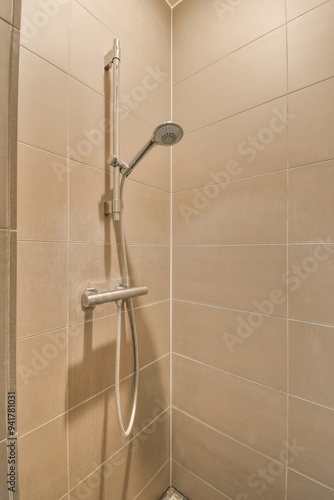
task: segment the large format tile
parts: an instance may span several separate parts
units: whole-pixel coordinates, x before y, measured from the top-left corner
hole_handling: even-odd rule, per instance
[[[316,498],[323,500],[334,500],[334,491],[324,486],[319,483],[312,480],[289,469],[288,471],[287,494],[287,500],[313,500]]]
[[[333,244],[305,244],[303,245],[289,245],[288,254],[289,269],[286,280],[289,288],[289,315],[291,318],[321,323],[334,324],[333,303],[333,279],[334,267]]]
[[[285,20],[285,6],[283,0],[256,0],[252,2],[215,2],[207,3],[200,0],[183,0],[173,12],[174,83],[177,83],[215,62],[230,53],[284,24]]]
[[[250,449],[176,410],[173,413],[173,454],[174,460],[230,498],[251,498],[261,494],[265,494],[264,498],[269,498],[275,500],[283,500],[285,496],[285,474],[283,466]],[[267,482],[260,479],[261,470],[266,472],[272,480]],[[282,442],[282,451],[284,447]]]
[[[300,88],[334,76],[333,60],[334,58],[334,34],[332,29],[334,17],[334,1],[329,1],[323,5],[300,17],[288,24],[288,65],[289,91],[293,91]]]
[[[41,3],[39,0],[30,0],[22,2],[21,37],[20,41],[21,45],[54,65],[67,72],[69,68],[69,42],[70,20],[70,11],[71,1]]]
[[[173,351],[204,363],[230,372],[286,392],[287,384],[287,362],[286,358],[287,340],[287,323],[284,319],[246,313],[220,308],[178,301],[173,302]]]
[[[18,426],[21,434],[28,432],[52,419],[66,411],[67,407],[67,333],[65,329],[54,332],[22,340],[17,343],[17,364],[18,420]]]
[[[145,488],[136,498],[135,500],[155,500],[161,497],[162,492],[166,491],[170,484],[170,460],[167,463]]]
[[[286,39],[285,28],[280,28],[235,52],[174,87],[174,119],[183,125],[186,133],[193,131],[281,96],[286,93]]]
[[[156,126],[159,122],[167,120],[170,114],[170,59],[161,60],[159,65],[147,64],[121,40],[121,58],[120,73],[121,77],[120,98],[121,107],[151,126]],[[79,4],[75,2],[73,5],[72,22],[73,27],[71,35],[71,75],[103,95],[112,96],[112,68],[108,73],[104,69],[104,55],[110,51],[113,45],[113,34]]]
[[[333,385],[334,369],[333,365],[332,354],[334,347],[334,333],[333,328],[313,324],[290,321],[289,328],[289,389],[291,394],[334,408],[334,390]]]
[[[162,25],[144,2],[139,2],[136,0],[125,0],[121,3],[117,0],[102,0],[98,2],[94,0],[80,0],[80,3],[100,21],[106,26],[121,40],[146,62],[154,65],[167,63],[170,69],[170,31],[162,26]]]
[[[1,2],[0,9],[0,17],[10,23],[12,18],[12,10],[13,0],[4,0]]]
[[[22,240],[57,241],[65,241],[68,237],[68,202],[67,163],[66,159],[26,145],[20,144],[18,150],[18,200],[17,204],[18,218],[18,238]],[[60,170],[65,175],[59,177]]]
[[[57,500],[63,496],[67,491],[67,451],[66,438],[67,434],[66,425],[66,416],[62,416],[26,435],[19,440],[20,460],[20,466],[19,470],[20,478],[20,498],[23,500],[30,500],[33,498],[36,500]]]
[[[224,495],[194,474],[189,471],[182,466],[173,459],[172,466],[172,483],[178,491],[181,491],[187,498],[191,498],[193,500],[203,500],[204,497],[207,500],[228,500],[228,498]]]
[[[224,372],[182,357],[174,355],[173,360],[173,405],[205,423],[210,426],[264,454],[279,461],[283,442],[286,437],[286,415],[287,399],[285,394],[265,387]],[[262,412],[265,406],[266,411]]]
[[[0,35],[1,39],[0,58],[0,65],[2,69],[0,76],[0,93],[1,97],[0,102],[0,112],[1,116],[0,129],[0,228],[5,228],[7,224],[7,207],[8,159],[8,141],[9,97],[10,67],[10,55],[11,29],[9,25],[0,19]],[[4,9],[4,3],[0,9]],[[8,2],[8,6],[10,7],[10,2]],[[4,16],[4,11],[1,15]]]
[[[173,192],[217,183],[227,183],[232,180],[285,169],[287,165],[287,130],[291,117],[287,110],[287,98],[283,97],[274,101],[254,108],[194,132],[185,136],[182,140],[173,150]]]
[[[69,259],[69,323],[74,323],[115,313],[117,307],[112,303],[102,305],[92,311],[83,311],[81,304],[81,294],[88,287],[93,287],[99,291],[115,289],[118,284],[122,282],[117,251],[117,247],[108,245],[76,244],[71,244]],[[134,299],[134,307],[169,299],[169,247],[159,247],[139,245],[129,245],[127,249],[130,286],[148,286],[148,295]]]
[[[22,47],[20,54],[20,79],[19,92],[18,139],[22,142],[62,156],[67,156],[67,119],[68,77],[64,72]]]
[[[328,0],[287,0],[287,17],[288,21],[294,18],[303,14],[308,11],[313,9],[318,6],[324,3]]]
[[[173,281],[174,285],[173,296],[178,299],[185,299],[206,304],[217,305],[241,310],[259,312],[272,315],[286,316],[286,286],[282,280],[286,267],[286,250],[285,246],[263,245],[255,245],[251,246],[210,246],[188,247],[175,247],[173,261]]]
[[[89,474],[93,472],[99,465],[109,459],[111,455],[119,450],[123,443],[118,427],[116,412],[114,387],[102,393],[86,402],[71,410],[68,417],[69,433],[69,470],[70,488],[72,488]]]
[[[140,433],[133,441],[123,448],[102,466],[75,488],[70,494],[70,500],[81,500],[83,495],[87,497],[91,500],[109,500],[111,497],[114,500],[131,500],[143,490],[153,476],[159,472],[159,471],[169,458],[169,412],[167,411],[154,422]]]
[[[6,409],[7,405],[6,398],[6,371],[7,367],[6,356],[7,331],[6,324],[6,313],[7,291],[7,232],[3,230],[0,230],[0,392],[0,441],[6,437]]]
[[[303,165],[334,158],[334,144],[332,138],[332,132],[334,125],[334,78],[317,84],[289,95],[289,112],[293,114],[294,118],[291,122],[289,130],[289,161],[291,166]]]
[[[41,332],[60,328],[66,325],[67,319],[67,296],[66,292],[67,270],[67,250],[65,244],[57,243],[27,242],[18,242],[17,266],[18,279],[17,302],[18,313],[17,322],[17,334],[18,338]]]
[[[241,244],[264,243],[285,243],[287,239],[286,219],[287,215],[287,172],[282,172],[264,175],[229,183],[217,184],[203,188],[181,192],[173,195],[173,244],[178,245],[207,244]]]
[[[289,174],[289,208],[288,212],[289,216],[288,224],[289,232],[289,242],[309,242],[316,241],[320,238],[326,239],[331,235],[332,229],[332,217],[334,206],[331,187],[334,181],[334,161],[330,161],[297,168],[290,169]]]
[[[70,241],[79,242],[116,243],[116,234],[119,236],[119,224],[114,224],[112,217],[104,216],[104,202],[112,199],[112,189],[113,181],[110,173],[75,162],[70,162],[69,189],[69,205]],[[127,243],[148,244],[169,244],[170,194],[127,179],[124,189],[123,204],[123,213],[124,229]]]
[[[334,411],[293,397],[289,397],[289,441],[290,445],[294,445],[294,452],[291,457],[289,467],[334,489],[334,480],[332,472],[334,465],[333,447],[334,445]]]

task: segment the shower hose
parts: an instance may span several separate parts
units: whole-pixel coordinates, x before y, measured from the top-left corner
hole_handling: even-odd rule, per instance
[[[139,364],[138,345],[133,303],[132,298],[128,299],[129,310],[128,310],[133,341],[135,368],[135,384],[134,395],[130,420],[127,429],[124,428],[121,409],[120,398],[120,366],[121,346],[122,324],[122,301],[117,301],[117,323],[116,357],[115,378],[115,384],[116,406],[117,417],[120,430],[123,437],[129,436],[132,430],[134,423],[136,412],[138,394],[139,378]],[[123,190],[126,177],[122,176],[120,187],[120,217],[119,221],[120,225],[120,232],[122,256],[123,268],[125,284],[128,289],[130,285],[126,251],[125,247],[125,243],[123,223],[123,210],[122,206]]]

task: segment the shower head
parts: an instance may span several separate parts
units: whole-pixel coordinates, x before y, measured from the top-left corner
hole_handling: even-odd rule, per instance
[[[157,145],[171,146],[177,143],[182,139],[183,135],[183,129],[177,124],[173,122],[166,122],[159,125],[154,131],[152,136],[152,140]]]
[[[169,121],[170,122],[165,122],[159,125],[153,132],[152,138],[150,140],[143,148],[133,159],[130,163],[128,167],[123,174],[127,177],[132,171],[139,162],[154,146],[158,145],[167,146],[171,146],[176,144],[182,139],[183,135],[183,130],[181,126],[176,123]]]

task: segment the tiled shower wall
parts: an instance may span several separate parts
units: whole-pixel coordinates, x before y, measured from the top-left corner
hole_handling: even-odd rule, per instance
[[[334,418],[333,361],[334,337],[333,288],[334,266],[333,246],[334,118],[334,1],[295,0],[214,1],[184,0],[173,11],[174,72],[173,77],[173,118],[184,126],[186,135],[173,154],[173,485],[192,500],[244,500],[255,498],[278,500],[334,499]]]
[[[19,48],[20,2],[7,0],[1,2],[0,7],[0,498],[5,500],[9,497],[7,479],[7,392],[15,392],[15,277],[16,243],[16,163],[17,139],[16,135],[17,125],[17,87]]]
[[[133,174],[125,186],[125,232],[128,251],[131,284],[148,286],[150,294],[135,300],[141,367],[138,411],[131,441],[122,439],[117,426],[114,390],[114,366],[116,331],[116,305],[110,304],[85,313],[80,306],[81,293],[89,285],[101,290],[112,289],[120,282],[119,249],[112,219],[104,216],[103,202],[112,198],[112,179],[106,164],[112,150],[108,141],[112,138],[111,73],[104,73],[104,56],[112,47],[114,37],[120,37],[122,46],[121,79],[121,158],[127,162],[146,143],[156,125],[170,117],[170,9],[166,3],[147,0],[57,0],[47,1],[23,0],[22,10],[19,103],[18,220],[18,313],[17,370],[21,500],[40,500],[121,499],[155,500],[169,486],[170,472],[169,429],[170,303],[170,153],[169,148],[157,148]],[[129,397],[132,393],[133,373],[131,333],[127,327],[127,339],[123,342],[121,395],[124,415],[129,415]]]

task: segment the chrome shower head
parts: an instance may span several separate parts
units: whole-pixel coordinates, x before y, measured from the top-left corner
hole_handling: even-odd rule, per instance
[[[158,145],[162,145],[169,146],[173,145],[177,143],[182,139],[183,135],[183,130],[177,123],[171,122],[166,122],[161,124],[155,129],[153,133],[152,140]]]
[[[169,121],[170,122],[165,122],[159,125],[154,131],[151,139],[143,148],[133,159],[130,163],[127,169],[123,171],[123,175],[128,176],[143,157],[155,146],[159,145],[168,146],[172,146],[178,143],[182,139],[183,135],[183,130],[181,126],[176,123]]]

